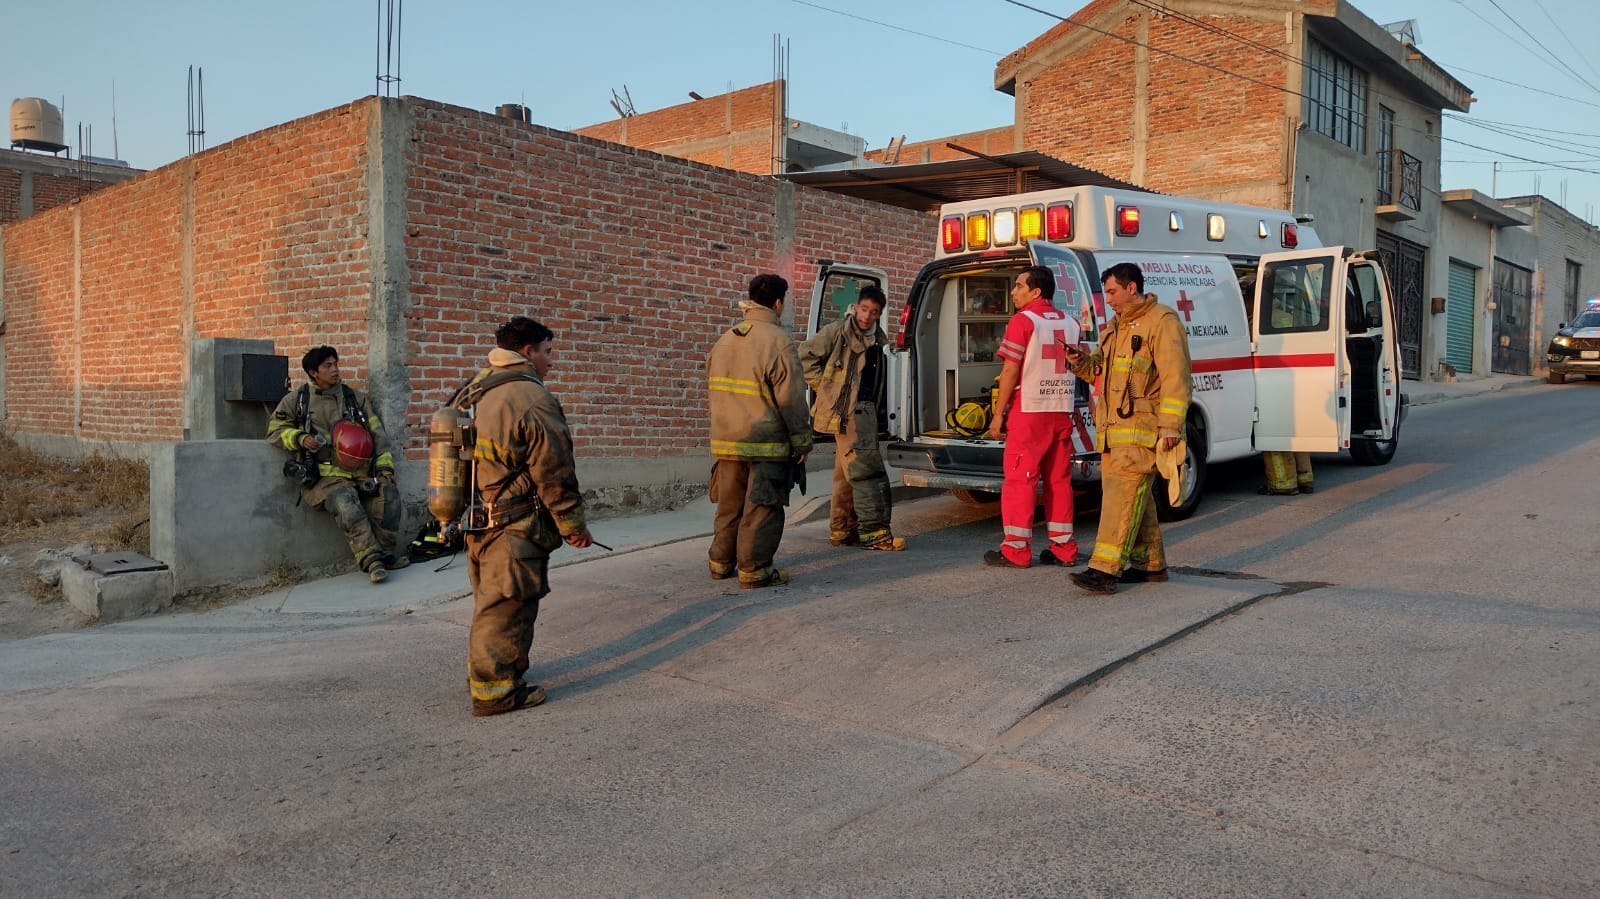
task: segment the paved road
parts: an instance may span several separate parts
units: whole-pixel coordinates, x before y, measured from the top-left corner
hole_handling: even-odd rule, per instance
[[[1200,516],[1168,530],[1177,578],[1103,599],[1078,595],[1057,569],[995,573],[975,561],[997,536],[993,511],[940,498],[904,505],[896,519],[914,549],[896,556],[829,549],[824,522],[795,528],[784,543],[795,585],[747,594],[706,579],[700,540],[560,569],[540,624],[538,674],[553,696],[541,709],[490,719],[469,719],[461,673],[469,608],[459,601],[404,615],[282,619],[241,613],[174,616],[0,646],[0,894],[76,893],[338,895],[500,892],[521,895],[649,894],[996,895],[1032,894],[1593,895],[1600,891],[1600,610],[1595,594],[1594,474],[1600,439],[1600,383],[1561,387],[1520,390],[1415,409],[1395,463],[1374,470],[1319,456],[1315,496],[1256,497],[1254,465],[1219,466]],[[84,674],[42,658],[78,658]]]

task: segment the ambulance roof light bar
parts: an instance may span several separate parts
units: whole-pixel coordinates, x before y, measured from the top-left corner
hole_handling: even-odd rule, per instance
[[[1067,202],[1050,204],[1045,210],[1046,224],[1046,238],[1052,241],[1067,241],[1073,239],[1074,229],[1074,220],[1072,203]]]
[[[1116,226],[1116,231],[1119,236],[1138,236],[1140,227],[1140,212],[1138,207],[1132,206],[1118,206],[1116,210],[1117,221]]]
[[[960,252],[964,246],[964,225],[962,216],[958,215],[944,217],[941,224],[942,245],[944,252]]]

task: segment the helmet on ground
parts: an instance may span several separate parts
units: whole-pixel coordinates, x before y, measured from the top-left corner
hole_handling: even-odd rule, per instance
[[[335,424],[332,437],[335,465],[347,471],[357,471],[371,462],[374,455],[374,443],[370,432],[354,422],[347,420],[341,420]]]

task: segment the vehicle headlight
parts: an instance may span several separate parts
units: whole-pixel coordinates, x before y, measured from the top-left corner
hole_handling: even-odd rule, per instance
[[[1553,338],[1553,343],[1558,346],[1565,347],[1570,347],[1572,344],[1572,338],[1562,335],[1558,335]]]

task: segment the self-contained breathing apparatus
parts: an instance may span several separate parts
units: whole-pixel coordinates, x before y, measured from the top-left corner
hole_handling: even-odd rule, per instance
[[[316,451],[302,449],[295,450],[283,466],[283,475],[305,487],[309,487],[317,483],[320,478],[319,466],[316,460]],[[341,383],[340,387],[344,419],[353,423],[366,433],[369,447],[371,438],[366,415],[360,406],[352,389]],[[306,434],[317,437],[311,425],[309,408],[311,384],[303,384],[297,392],[295,403],[295,426]],[[376,494],[378,488],[375,479],[369,478],[357,485],[364,495]],[[336,434],[330,434],[327,443],[335,443]],[[343,420],[335,425],[336,432],[339,424],[344,424]]]
[[[431,416],[428,434],[428,475],[426,489],[427,508],[447,541],[453,543],[465,532],[482,531],[541,507],[537,496],[506,506],[489,507],[476,484],[476,464],[474,456],[477,440],[475,420],[476,405],[489,391],[504,384],[519,380],[538,382],[535,378],[520,372],[500,371],[478,375],[458,389],[449,402]],[[526,463],[512,477],[526,472]]]

